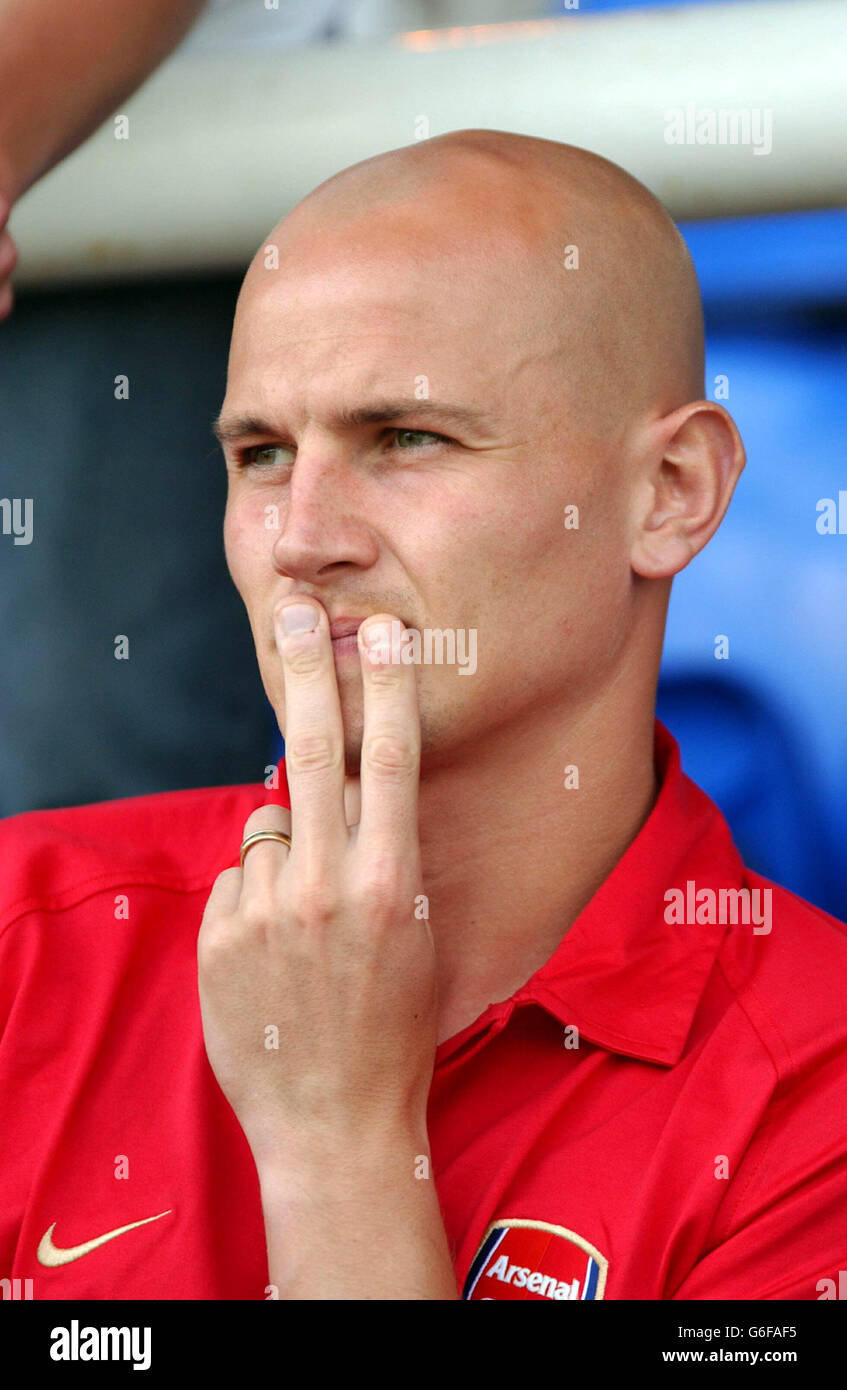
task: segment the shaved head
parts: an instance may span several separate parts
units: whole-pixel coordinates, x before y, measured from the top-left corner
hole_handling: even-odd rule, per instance
[[[487,735],[531,726],[540,740],[553,729],[603,721],[649,733],[671,578],[707,540],[719,522],[743,460],[736,431],[723,407],[703,400],[703,325],[696,277],[683,239],[658,200],[618,166],[574,146],[494,131],[470,129],[369,158],[322,183],[282,220],[262,245],[245,276],[234,322],[226,396],[217,426],[230,471],[225,538],[229,567],[249,613],[265,687],[276,710],[285,703],[271,616],[274,604],[293,590],[318,598],[334,618],[393,612],[410,628],[475,632],[480,662],[473,681],[456,680],[456,670],[421,665],[418,676],[424,768],[482,747]],[[361,672],[342,663],[337,671],[351,773],[358,767],[363,725]],[[514,666],[518,641],[536,654],[529,666]]]
[[[703,394],[703,321],[696,274],[684,240],[660,202],[643,185],[612,162],[579,148],[539,138],[487,130],[454,132],[371,158],[340,172],[316,188],[277,227],[268,240],[279,244],[282,256],[304,242],[335,257],[342,247],[385,258],[387,267],[398,257],[412,257],[429,270],[490,282],[505,316],[519,317],[539,342],[558,344],[573,393],[589,410],[612,411],[616,418],[647,406],[664,413]],[[253,264],[257,275],[263,275],[261,254]]]

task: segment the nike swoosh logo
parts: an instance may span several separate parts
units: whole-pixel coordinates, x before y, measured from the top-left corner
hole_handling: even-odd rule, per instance
[[[56,1223],[52,1223],[41,1239],[37,1251],[37,1260],[45,1267],[56,1267],[71,1263],[106,1243],[131,1230],[157,1220],[170,1213],[172,1209],[168,1211],[122,1226],[90,1240],[71,1247],[62,1248],[55,1245],[52,1238]]]

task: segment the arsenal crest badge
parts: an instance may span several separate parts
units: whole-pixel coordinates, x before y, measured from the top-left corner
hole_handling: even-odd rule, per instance
[[[565,1228],[540,1221],[504,1218],[496,1221],[488,1228],[468,1273],[462,1296],[466,1300],[509,1300],[534,1299],[562,1301],[599,1300],[603,1298],[608,1268],[608,1260],[582,1237]]]

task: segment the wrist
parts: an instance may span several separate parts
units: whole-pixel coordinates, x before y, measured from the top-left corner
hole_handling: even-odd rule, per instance
[[[428,1143],[409,1134],[381,1151],[372,1149],[344,1154],[340,1148],[333,1159],[295,1170],[260,1172],[261,1198],[268,1253],[269,1279],[279,1299],[457,1299],[456,1279],[431,1166]]]
[[[278,1202],[296,1204],[329,1198],[336,1200],[384,1186],[402,1185],[417,1172],[431,1172],[431,1157],[426,1124],[424,1120],[417,1126],[376,1126],[354,1133],[335,1131],[330,1135],[299,1135],[296,1145],[286,1144],[253,1151],[263,1197]]]

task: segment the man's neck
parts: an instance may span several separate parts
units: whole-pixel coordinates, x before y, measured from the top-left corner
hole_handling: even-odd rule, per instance
[[[583,722],[564,722],[560,710],[551,710],[549,718],[528,720],[520,730],[499,730],[489,740],[476,743],[466,759],[427,772],[420,784],[420,836],[424,885],[438,961],[439,1043],[474,1021],[489,1004],[509,998],[551,956],[570,926],[608,875],[647,819],[656,796],[652,709],[636,718],[599,718],[596,706]],[[578,786],[566,787],[566,767],[577,768]]]

